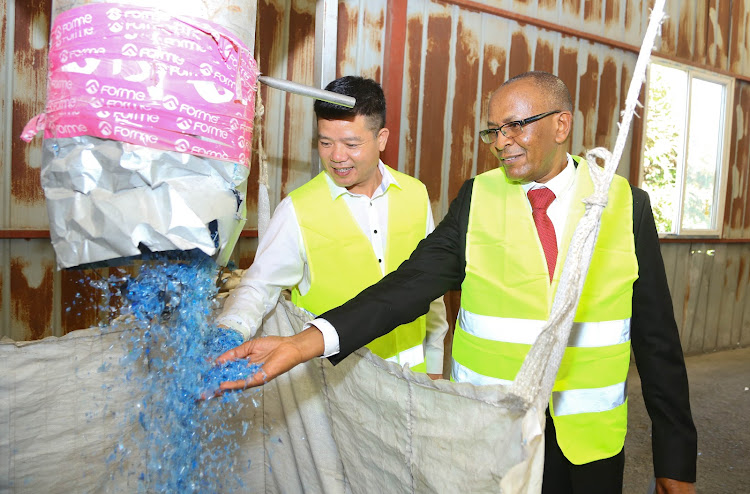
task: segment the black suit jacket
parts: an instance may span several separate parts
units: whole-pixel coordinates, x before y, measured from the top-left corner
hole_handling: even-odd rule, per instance
[[[656,476],[695,482],[697,437],[690,410],[686,369],[649,198],[643,190],[631,186],[633,197],[633,226],[640,277],[634,282],[631,327],[631,342],[641,380],[644,400],[652,422],[654,467]],[[450,206],[448,214],[430,235],[420,243],[409,259],[396,270],[345,304],[321,315],[335,327],[340,337],[340,353],[329,358],[335,364],[357,349],[402,324],[428,312],[430,302],[450,290],[459,290],[465,275],[465,245],[474,179],[465,183]]]

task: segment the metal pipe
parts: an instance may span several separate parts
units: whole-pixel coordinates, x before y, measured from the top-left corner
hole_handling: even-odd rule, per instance
[[[285,80],[262,75],[258,77],[259,81],[271,87],[293,93],[318,99],[349,108],[353,108],[356,102],[355,98],[337,93]]]

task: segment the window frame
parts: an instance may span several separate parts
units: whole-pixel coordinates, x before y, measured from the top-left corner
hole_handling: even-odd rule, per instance
[[[723,230],[727,188],[728,174],[730,164],[732,123],[734,107],[735,78],[652,55],[648,65],[644,84],[645,92],[645,100],[643,108],[643,123],[641,130],[640,162],[638,177],[638,186],[642,188],[644,177],[644,167],[646,139],[648,129],[649,87],[652,63],[680,70],[687,73],[688,80],[686,118],[684,124],[684,136],[682,148],[680,154],[683,158],[677,169],[676,180],[679,184],[677,210],[675,221],[675,232],[670,233],[658,232],[659,238],[721,238]],[[724,103],[724,117],[721,124],[721,138],[719,142],[719,152],[721,156],[719,175],[714,193],[715,209],[715,229],[685,229],[681,227],[683,219],[684,199],[686,191],[686,182],[684,178],[686,169],[688,146],[690,136],[691,92],[694,78],[725,85]]]

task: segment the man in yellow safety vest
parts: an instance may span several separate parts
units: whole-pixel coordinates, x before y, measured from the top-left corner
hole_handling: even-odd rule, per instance
[[[222,383],[222,390],[258,385],[311,358],[322,355],[336,363],[401,320],[408,320],[426,311],[428,301],[450,289],[463,290],[453,346],[452,379],[480,384],[508,383],[514,379],[530,347],[548,318],[573,231],[584,210],[581,200],[593,191],[586,161],[566,153],[573,120],[570,92],[560,78],[545,72],[527,72],[505,82],[490,98],[488,128],[479,133],[501,165],[466,182],[442,222],[399,269],[343,306],[324,313],[299,335],[243,345],[224,354],[219,360],[241,358],[264,363],[264,374],[250,380]],[[544,493],[616,493],[622,491],[625,434],[627,427],[627,377],[631,346],[641,378],[644,399],[652,420],[653,454],[657,493],[694,493],[697,450],[696,432],[689,405],[687,375],[648,194],[616,176],[612,183],[591,263],[549,404],[545,437]],[[326,324],[336,329],[333,335],[317,330]],[[390,300],[385,311],[382,300]]]
[[[291,288],[293,303],[315,314],[320,314],[345,302],[398,267],[435,227],[426,187],[417,179],[388,167],[379,158],[387,143],[389,132],[385,126],[386,104],[383,90],[375,80],[348,75],[331,82],[326,90],[354,97],[357,104],[351,109],[319,100],[314,105],[318,126],[318,148],[324,171],[304,185],[293,191],[277,207],[265,235],[260,241],[254,262],[243,275],[238,287],[231,291],[216,323],[240,331],[246,339],[254,336],[264,316],[274,307],[282,289]],[[429,374],[433,378],[441,378],[443,366],[443,340],[448,328],[441,294],[432,301],[426,315],[420,314],[367,345],[373,352],[381,357]]]

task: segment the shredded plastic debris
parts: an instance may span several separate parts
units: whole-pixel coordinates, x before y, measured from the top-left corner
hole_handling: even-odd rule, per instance
[[[166,261],[144,263],[136,277],[111,277],[109,286],[99,283],[101,290],[119,284],[122,300],[122,313],[135,330],[126,332],[129,352],[121,361],[123,379],[130,381],[130,386],[141,391],[125,421],[140,423],[143,434],[120,440],[107,459],[107,463],[116,464],[131,454],[141,459],[145,471],[135,473],[141,489],[159,492],[229,492],[244,487],[235,470],[246,466],[236,464],[237,438],[246,434],[250,423],[227,426],[226,421],[236,415],[244,405],[255,400],[247,400],[237,393],[230,393],[214,397],[221,381],[250,378],[260,368],[243,360],[216,366],[214,361],[217,356],[241,343],[242,339],[238,333],[216,327],[211,321],[218,269],[211,259],[207,258],[185,262]],[[148,369],[145,374],[138,369]]]

